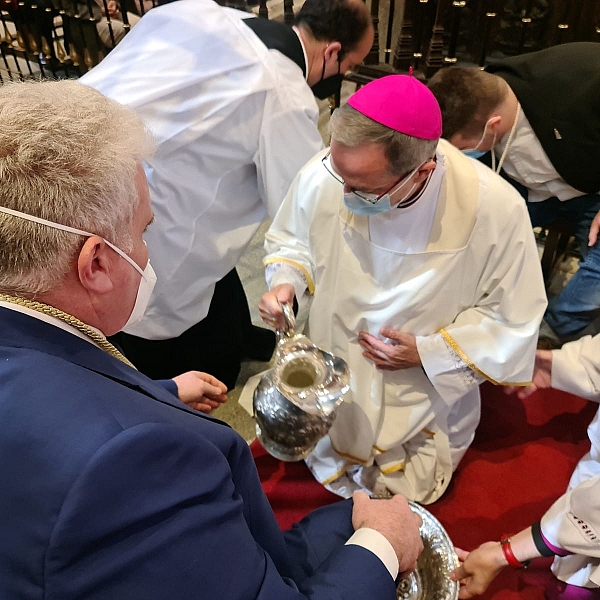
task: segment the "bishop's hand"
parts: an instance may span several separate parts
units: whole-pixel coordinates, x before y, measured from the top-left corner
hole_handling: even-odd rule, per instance
[[[416,343],[416,339],[414,335],[398,331],[384,326],[380,331],[381,335],[389,340],[385,342],[366,332],[362,331],[359,334],[358,341],[364,351],[363,356],[374,363],[379,370],[398,370],[422,366]]]

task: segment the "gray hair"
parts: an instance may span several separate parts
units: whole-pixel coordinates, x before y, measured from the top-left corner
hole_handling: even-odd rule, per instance
[[[399,177],[408,173],[433,157],[439,140],[426,140],[410,136],[396,131],[378,123],[346,104],[335,111],[331,117],[329,125],[329,131],[332,139],[341,144],[350,147],[355,147],[365,143],[374,143],[382,145],[389,164],[388,168],[391,173]]]
[[[72,80],[45,82],[11,83],[0,87],[0,206],[100,235],[127,252],[133,250],[132,223],[138,196],[135,179],[139,163],[154,152],[154,141],[138,116],[131,110],[107,98],[97,91]],[[64,278],[85,241],[82,237],[0,212],[0,291],[30,297],[51,290]]]

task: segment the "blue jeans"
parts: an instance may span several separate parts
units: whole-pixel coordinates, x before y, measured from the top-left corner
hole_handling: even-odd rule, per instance
[[[600,209],[600,195],[589,194],[563,202],[554,197],[541,202],[526,203],[533,227],[549,224],[560,217],[564,218],[573,230],[582,258],[579,263],[579,268],[561,292],[549,302],[544,319],[563,343],[581,337],[584,331],[600,314],[600,241],[592,247],[588,247],[588,234],[592,220]]]

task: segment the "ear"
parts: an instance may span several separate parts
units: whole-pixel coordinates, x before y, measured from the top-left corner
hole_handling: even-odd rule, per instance
[[[502,118],[499,114],[488,118],[488,123],[487,130],[492,133],[498,134],[502,128],[503,124],[502,122]]]
[[[430,160],[423,164],[419,169],[416,174],[415,183],[420,183],[425,180],[426,180],[429,175],[436,167],[436,163],[434,160]]]
[[[325,53],[324,56],[327,62],[333,57],[336,61],[337,60],[342,47],[340,41],[334,41],[329,43],[325,49]]]
[[[111,260],[113,253],[101,237],[97,236],[91,236],[84,244],[79,254],[77,262],[78,277],[81,284],[85,289],[94,294],[104,294],[110,292],[115,288],[111,276],[113,272]]]

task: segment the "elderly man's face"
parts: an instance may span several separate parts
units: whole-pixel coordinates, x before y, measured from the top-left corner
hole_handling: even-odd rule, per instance
[[[391,173],[389,169],[389,164],[382,145],[374,143],[367,143],[354,147],[345,146],[332,140],[330,149],[331,153],[330,160],[332,168],[344,182],[344,192],[356,191],[368,194],[380,195],[389,190],[399,179],[398,175]]]
[[[143,168],[139,166],[135,178],[139,201],[137,210],[134,214],[133,223],[133,230],[134,248],[130,256],[140,267],[143,271],[148,261],[148,251],[143,240],[143,235],[150,224],[155,219],[151,208],[148,184]]]
[[[147,181],[143,168],[139,165],[135,180],[138,193],[138,205],[134,214],[132,235],[134,244],[129,256],[143,271],[147,265],[149,257],[147,248],[143,240],[143,234],[154,218],[150,203],[150,199]],[[119,330],[126,322],[133,309],[141,279],[141,275],[126,261],[121,259],[117,263],[121,274],[119,287],[115,292],[120,295],[119,306],[123,306],[123,312],[120,316]]]

